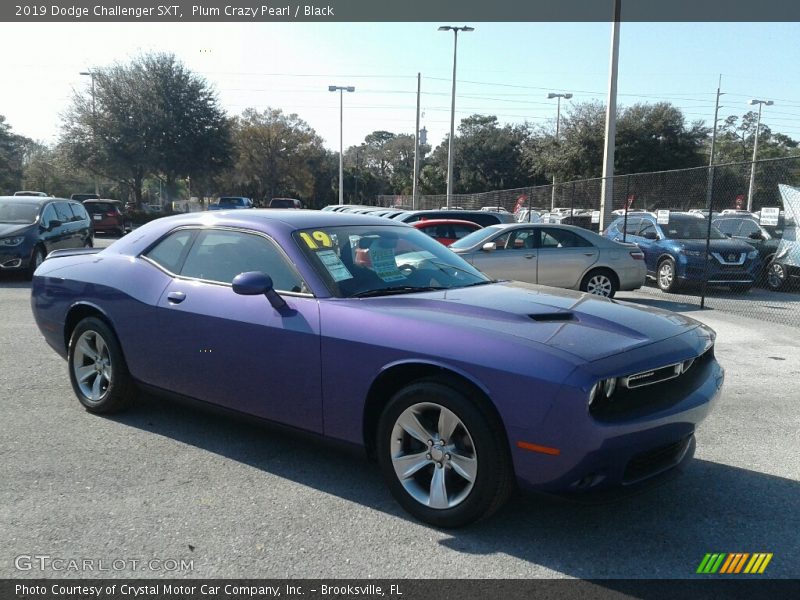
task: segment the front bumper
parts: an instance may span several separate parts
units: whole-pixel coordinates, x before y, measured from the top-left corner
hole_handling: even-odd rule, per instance
[[[678,278],[685,282],[694,282],[701,283],[705,279],[708,283],[718,285],[753,284],[758,278],[762,263],[759,257],[744,260],[742,264],[721,264],[719,260],[712,256],[707,259],[707,265],[700,259],[680,254],[676,266],[676,273]]]
[[[662,384],[661,392],[646,390],[641,397],[645,399],[642,406],[627,406],[624,410],[601,415],[591,414],[587,405],[588,395],[584,390],[565,386],[542,424],[533,430],[509,428],[512,456],[519,484],[524,489],[557,494],[584,493],[639,487],[689,461],[694,451],[696,429],[720,394],[724,380],[724,370],[714,358],[712,353],[692,374],[691,368],[686,372],[684,381],[671,387],[669,382],[648,387],[655,389]],[[612,358],[630,373],[639,371],[645,363],[637,365],[621,356]],[[674,354],[668,361],[684,360],[700,354],[685,347],[682,353]],[[552,450],[548,453],[518,447],[518,439]],[[671,345],[675,348],[686,342],[686,335],[654,345]],[[607,372],[614,375],[613,366]]]

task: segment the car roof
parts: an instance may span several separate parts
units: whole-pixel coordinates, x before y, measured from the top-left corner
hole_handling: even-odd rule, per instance
[[[393,222],[385,218],[353,213],[346,213],[303,209],[290,211],[276,211],[268,209],[254,209],[246,211],[232,210],[227,210],[208,212],[188,213],[167,218],[178,224],[200,222],[209,222],[209,219],[232,221],[255,224],[266,222],[280,222],[296,229],[302,229],[312,227],[328,227],[346,225],[384,225],[407,226],[399,222]]]
[[[415,221],[412,225],[418,228],[430,226],[445,225],[460,225],[475,226],[481,229],[481,225],[473,221],[469,221],[460,219],[427,219],[425,220]]]
[[[121,204],[124,203],[120,200],[114,199],[108,199],[99,198],[95,199],[87,199],[83,201],[84,204],[89,203],[101,203],[99,202],[108,203],[117,203]]]
[[[75,202],[68,199],[39,196],[0,196],[0,201],[12,201],[20,203],[27,203],[40,205],[52,201],[60,201]]]

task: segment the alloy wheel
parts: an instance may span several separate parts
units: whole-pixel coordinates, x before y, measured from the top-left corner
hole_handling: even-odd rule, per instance
[[[596,274],[589,279],[586,286],[586,290],[588,293],[605,297],[609,297],[613,289],[613,285],[612,282],[608,276],[604,274]]]
[[[75,378],[82,394],[91,402],[100,402],[106,394],[113,380],[113,367],[107,343],[97,331],[87,330],[78,338],[73,355],[72,367]]]
[[[786,274],[782,265],[778,263],[772,262],[769,266],[767,273],[767,283],[770,288],[774,290],[778,290],[782,288],[785,282]]]
[[[435,509],[448,509],[457,506],[465,500],[473,488],[476,480],[478,462],[472,437],[462,421],[455,413],[437,403],[417,403],[404,410],[397,419],[392,431],[391,454],[392,465],[399,481],[409,495],[422,505]]]
[[[659,284],[662,289],[670,289],[672,285],[674,277],[673,267],[669,261],[665,261],[659,268]]]

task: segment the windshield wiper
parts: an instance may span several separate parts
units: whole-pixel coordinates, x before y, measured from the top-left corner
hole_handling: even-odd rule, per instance
[[[390,287],[363,291],[352,295],[351,298],[361,298],[400,294],[444,290],[449,288],[442,286],[396,286]]]

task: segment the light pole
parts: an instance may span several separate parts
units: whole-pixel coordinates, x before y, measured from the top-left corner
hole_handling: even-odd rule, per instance
[[[96,155],[97,150],[96,143],[96,112],[95,89],[95,76],[94,72],[92,70],[78,73],[83,76],[91,76],[92,110],[92,123],[93,145],[93,150]],[[94,177],[95,183],[95,194],[99,197],[99,185],[96,173]]]
[[[466,26],[461,27],[453,26],[439,26],[438,31],[453,31],[454,35],[453,70],[452,84],[451,107],[450,132],[448,143],[448,163],[447,186],[446,195],[447,199],[446,204],[449,210],[451,206],[451,202],[453,183],[453,159],[454,131],[455,105],[456,77],[457,51],[457,37],[459,31],[469,32],[474,31],[474,28]]]
[[[758,111],[757,124],[755,132],[754,148],[753,153],[747,204],[747,211],[752,213],[752,206],[755,183],[755,177],[756,161],[758,145],[758,141],[760,128],[761,111],[763,105],[770,106],[774,104],[774,102],[770,100],[751,99],[749,102],[750,105],[758,105]]]
[[[557,98],[557,108],[556,131],[555,141],[557,146],[559,142],[560,122],[560,106],[561,98],[568,99],[572,98],[572,93],[548,93],[547,99]],[[551,211],[555,208],[555,193],[556,178],[554,173],[553,178],[551,200]]]
[[[356,91],[354,86],[338,86],[330,85],[328,88],[330,92],[340,91],[340,149],[339,172],[339,205],[344,205],[343,198],[343,91],[352,92]]]

